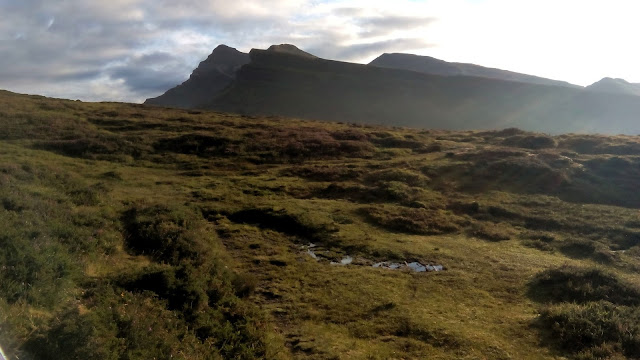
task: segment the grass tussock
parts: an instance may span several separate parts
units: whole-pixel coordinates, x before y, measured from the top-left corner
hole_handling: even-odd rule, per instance
[[[640,328],[638,324],[640,320],[640,309],[636,307],[617,306],[605,301],[582,304],[564,304],[546,308],[540,316],[540,325],[548,329],[549,336],[555,338],[554,342],[562,349],[571,353],[574,358],[588,360],[618,358],[636,358],[640,356]]]
[[[403,232],[412,234],[433,235],[450,233],[460,231],[462,219],[444,210],[433,210],[397,207],[371,206],[362,209],[361,212],[368,220],[377,225],[393,231]]]
[[[530,293],[536,300],[556,303],[561,302],[582,303],[598,301],[605,301],[620,305],[640,305],[640,289],[620,279],[612,273],[596,268],[584,268],[564,266],[559,268],[546,270],[538,274],[530,283]]]

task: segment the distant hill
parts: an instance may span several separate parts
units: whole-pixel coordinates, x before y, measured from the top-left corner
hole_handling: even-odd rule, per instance
[[[549,133],[592,132],[615,134],[622,133],[635,134],[640,133],[637,117],[640,112],[640,100],[636,96],[588,91],[568,86],[553,86],[464,75],[446,76],[421,73],[405,70],[327,60],[288,51],[254,50],[249,53],[250,61],[239,69],[223,90],[193,93],[193,99],[204,100],[194,105],[185,106],[252,115],[272,115],[321,120],[427,128],[454,129],[495,129],[513,127]],[[177,106],[161,97],[147,102],[168,106]]]
[[[593,84],[586,87],[586,90],[597,92],[605,92],[612,93],[633,95],[640,96],[640,83],[630,83],[623,79],[617,78],[616,79],[612,78],[606,77],[601,80]]]
[[[160,105],[173,107],[188,108],[197,107],[206,102],[211,100],[214,95],[229,85],[235,78],[235,73],[242,65],[247,64],[250,60],[249,55],[232,48],[225,45],[219,45],[206,60],[202,61],[196,69],[194,70],[189,79],[158,97],[145,100],[145,104]]]
[[[437,75],[452,76],[470,76],[483,77],[502,80],[521,82],[545,85],[565,86],[567,87],[580,88],[580,86],[574,85],[564,81],[553,80],[535,76],[499,69],[485,67],[473,64],[463,63],[448,62],[428,56],[422,56],[400,53],[385,53],[371,62],[369,65],[388,68],[402,69]]]

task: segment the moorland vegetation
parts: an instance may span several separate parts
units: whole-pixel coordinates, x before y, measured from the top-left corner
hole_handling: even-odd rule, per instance
[[[204,111],[171,109],[132,104],[87,103],[0,92],[0,344],[11,359],[404,359],[409,358],[454,359],[640,358],[640,193],[640,140],[637,136],[549,135],[510,129],[491,131],[442,131],[307,121],[276,117],[254,117]],[[378,263],[441,265],[442,271],[412,272],[406,266],[394,271]]]

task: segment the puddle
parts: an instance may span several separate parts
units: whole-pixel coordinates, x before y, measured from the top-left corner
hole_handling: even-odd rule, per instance
[[[377,268],[383,268],[395,270],[400,269],[407,268],[415,272],[431,272],[444,271],[444,266],[440,265],[422,264],[418,262],[405,263],[380,262],[373,265],[372,267]]]
[[[341,262],[335,262],[333,261],[329,263],[332,265],[348,265],[352,263],[353,262],[353,258],[350,256],[345,256],[339,261]]]
[[[349,255],[342,255],[331,252],[320,247],[313,243],[309,243],[308,245],[300,245],[299,247],[303,253],[317,261],[328,261],[330,265],[343,266],[349,265],[362,266],[370,266],[374,268],[382,268],[394,270],[398,270],[407,269],[416,272],[436,272],[445,270],[443,265],[422,264],[422,263],[416,261],[408,263],[406,262],[391,262],[387,261],[374,263],[372,261],[362,258],[358,258],[354,264],[354,258]]]

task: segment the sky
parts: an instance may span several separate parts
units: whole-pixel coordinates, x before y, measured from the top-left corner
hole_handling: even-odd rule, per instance
[[[291,43],[306,51],[323,58],[366,64],[384,52],[400,52],[431,56],[447,61],[466,62],[566,81],[585,86],[608,76],[640,83],[640,53],[636,38],[640,31],[640,2],[633,0],[421,0],[134,0],[0,0],[0,89],[17,92],[88,101],[114,101],[141,102],[185,81],[193,69],[221,43],[245,52],[253,48],[266,48],[273,44]]]

